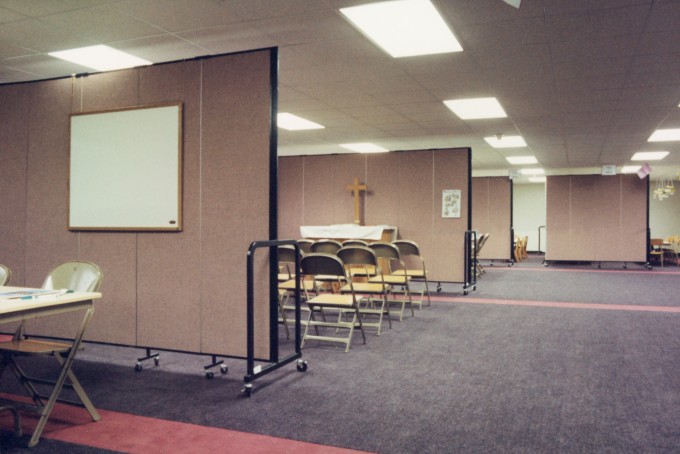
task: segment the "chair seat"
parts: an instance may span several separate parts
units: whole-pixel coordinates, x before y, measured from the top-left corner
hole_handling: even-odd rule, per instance
[[[292,279],[285,282],[279,284],[278,287],[281,290],[285,290],[294,291],[296,286],[296,280]],[[301,284],[300,289],[309,291],[314,290],[315,286],[314,281],[303,280]]]
[[[326,282],[330,281],[332,282],[336,282],[340,279],[341,280],[345,280],[345,278],[341,276],[340,277],[335,275],[324,275],[320,274],[318,275],[314,275],[314,279],[318,281],[322,281]]]
[[[418,270],[414,269],[408,269],[406,270],[398,270],[391,274],[394,275],[399,276],[403,276],[405,274],[410,277],[413,277],[422,278],[426,275],[422,269]]]
[[[295,277],[294,273],[293,275],[292,275],[288,273],[278,273],[278,281],[281,282],[289,280]]]
[[[11,340],[13,341],[0,342],[0,353],[6,353],[28,355],[42,355],[49,354],[55,351],[60,352],[68,351],[71,347],[70,344],[59,342],[46,341],[31,339],[25,339],[23,340]]]
[[[402,276],[391,274],[393,275],[387,275],[383,276],[384,282],[388,284],[392,284],[401,285],[405,284],[410,278],[410,276],[406,276],[400,275]],[[380,282],[382,278],[378,277],[369,279],[369,282]]]
[[[310,299],[307,303],[310,305],[315,306],[338,307],[352,307],[354,303],[354,299],[352,295],[338,294],[322,294]]]
[[[383,284],[379,283],[353,283],[353,288],[356,293],[369,293],[378,294],[383,293],[384,289],[383,288]],[[352,291],[349,285],[344,285],[340,290],[341,293],[348,293]]]

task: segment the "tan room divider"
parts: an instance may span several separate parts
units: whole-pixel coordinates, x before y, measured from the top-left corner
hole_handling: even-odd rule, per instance
[[[472,226],[479,236],[488,232],[489,236],[483,247],[479,252],[478,259],[504,260],[508,261],[512,259],[512,181],[507,177],[473,177],[472,182]]]
[[[354,219],[353,194],[346,188],[356,178],[368,186],[366,192],[362,192],[362,218],[364,225],[387,225],[396,227],[400,238],[417,241],[426,260],[430,281],[451,282],[464,282],[464,232],[470,228],[470,148],[395,152],[378,154],[352,154],[279,157],[279,238],[300,239],[300,227],[340,224],[351,224]],[[461,191],[452,193],[458,198],[458,217],[443,217],[442,207],[445,191]]]
[[[61,262],[77,258],[96,262],[105,273],[99,301],[86,339],[110,343],[241,357],[246,356],[246,254],[252,241],[273,239],[276,235],[276,94],[277,49],[265,49],[69,78],[0,86],[0,135],[3,139],[0,175],[4,182],[0,210],[13,215],[0,224],[0,235],[3,239],[3,262],[14,270],[14,285],[40,286],[48,271]],[[183,208],[183,226],[180,232],[68,232],[69,116],[76,113],[161,104],[181,103],[183,111]],[[266,251],[256,262],[256,356],[267,359],[270,348],[270,330],[273,324],[269,308],[270,265]],[[67,335],[58,319],[30,326],[29,332],[55,336]]]

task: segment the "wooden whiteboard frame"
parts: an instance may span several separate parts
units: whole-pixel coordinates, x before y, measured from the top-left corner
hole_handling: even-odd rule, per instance
[[[78,231],[182,231],[182,102],[70,114],[70,156],[68,229]]]

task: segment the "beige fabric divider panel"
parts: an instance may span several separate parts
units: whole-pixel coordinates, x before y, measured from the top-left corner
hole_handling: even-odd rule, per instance
[[[483,259],[506,260],[511,260],[512,239],[511,235],[512,223],[512,181],[507,177],[474,177],[472,181],[472,227],[480,236],[485,233],[489,233],[489,237],[479,254],[479,258]]]
[[[367,195],[361,196],[365,225],[388,224],[399,228],[399,238],[417,241],[428,266],[428,276],[432,281],[459,282],[464,281],[464,235],[468,222],[469,149],[449,149],[445,150],[406,151],[397,153],[325,155],[279,158],[279,223],[285,232],[298,239],[300,225],[323,225],[353,223],[353,200],[351,192],[344,188],[356,177],[368,186]],[[442,189],[460,189],[462,196],[461,219],[441,219]],[[301,222],[296,220],[301,206]]]
[[[90,340],[156,348],[234,356],[246,355],[246,252],[252,241],[269,239],[269,165],[272,86],[270,82],[272,49],[91,75],[74,79],[63,79],[0,87],[0,131],[11,147],[11,156],[3,153],[0,174],[11,167],[13,184],[5,188],[0,203],[1,211],[15,213],[10,224],[0,224],[4,244],[15,245],[2,261],[14,270],[14,285],[40,286],[49,270],[61,262],[76,259],[95,261],[103,270],[102,299],[97,302],[94,316],[85,338]],[[183,102],[183,198],[184,228],[182,232],[71,232],[67,231],[69,113],[145,105],[174,101]],[[267,358],[269,352],[268,252],[262,249],[256,262],[256,355]],[[57,336],[71,336],[70,320],[44,319],[32,325],[29,332]]]
[[[579,175],[577,176],[547,176],[546,189],[547,210],[546,229],[547,241],[546,260],[600,261],[646,262],[647,212],[647,180],[641,180],[635,175],[602,176],[598,175]]]

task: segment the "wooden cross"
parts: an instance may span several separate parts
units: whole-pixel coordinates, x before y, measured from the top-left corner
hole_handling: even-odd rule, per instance
[[[355,177],[352,185],[347,185],[346,189],[353,192],[354,202],[354,223],[361,226],[360,215],[360,191],[367,191],[367,184],[359,184],[359,179]]]

